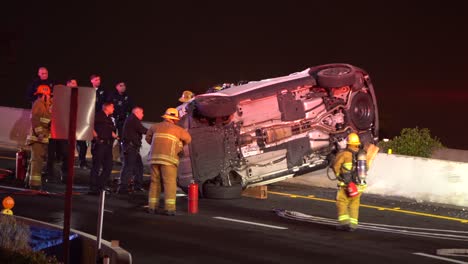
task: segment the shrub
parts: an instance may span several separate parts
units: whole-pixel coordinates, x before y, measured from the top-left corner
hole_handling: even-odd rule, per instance
[[[23,223],[17,222],[13,216],[5,215],[0,215],[0,233],[2,234],[0,237],[0,248],[8,250],[18,251],[25,250],[30,250],[30,247],[28,243],[30,235],[29,227]]]
[[[402,129],[400,135],[387,142],[379,142],[379,147],[386,153],[390,148],[394,154],[399,154],[403,155],[423,157],[427,158],[431,156],[433,151],[438,148],[442,148],[443,146],[439,139],[436,137],[432,137],[429,129],[425,128],[420,129],[417,127],[415,128],[406,128]]]
[[[28,250],[14,251],[0,248],[0,263],[4,263],[27,264],[59,264],[55,257],[49,257],[43,251],[35,252]]]

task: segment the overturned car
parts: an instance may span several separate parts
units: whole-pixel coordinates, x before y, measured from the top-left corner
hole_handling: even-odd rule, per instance
[[[215,92],[199,95],[187,106],[187,113],[179,123],[188,130],[192,136],[192,143],[184,148],[184,155],[181,159],[178,172],[178,183],[181,188],[186,188],[192,179],[199,183],[203,196],[208,198],[227,199],[240,197],[243,188],[267,184],[282,180],[326,167],[336,150],[338,142],[342,141],[351,132],[357,132],[364,143],[373,143],[378,137],[378,110],[374,90],[369,76],[363,69],[347,64],[328,64],[314,67],[286,76],[251,82]]]

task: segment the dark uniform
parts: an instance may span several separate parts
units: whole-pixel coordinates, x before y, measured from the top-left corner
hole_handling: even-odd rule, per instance
[[[126,119],[130,114],[133,107],[133,103],[127,93],[125,92],[121,94],[116,90],[110,94],[108,98],[108,101],[112,102],[114,105],[114,112],[112,116],[114,117],[115,123],[118,133],[119,137],[122,138],[123,128]]]
[[[124,193],[128,191],[128,183],[131,176],[134,176],[135,188],[137,190],[142,190],[143,176],[143,166],[142,159],[140,153],[142,135],[147,134],[147,128],[144,127],[139,119],[132,113],[128,117],[125,122],[123,127],[122,142],[122,148],[124,156],[124,160],[123,167],[121,173],[121,177],[120,192]]]
[[[103,103],[107,100],[108,94],[102,87],[100,87],[96,89],[96,94],[95,111],[96,113],[100,112],[102,109]]]
[[[111,174],[112,168],[112,147],[114,140],[112,136],[112,132],[115,132],[115,127],[110,116],[108,116],[101,110],[100,112],[96,113],[94,127],[97,134],[97,138],[93,139],[91,151],[92,151],[92,166],[90,176],[90,192],[95,193],[104,190],[105,185]],[[100,172],[102,166],[102,172]]]

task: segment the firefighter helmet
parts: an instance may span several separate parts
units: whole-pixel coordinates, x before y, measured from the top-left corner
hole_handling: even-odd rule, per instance
[[[350,133],[347,138],[347,144],[350,145],[359,145],[361,144],[359,136],[356,133],[352,132],[354,133]]]
[[[213,87],[213,90],[216,91],[214,92],[219,91],[223,89],[223,86],[221,85],[217,85]]]
[[[184,91],[183,91],[182,95],[179,99],[180,102],[185,103],[189,101],[194,98],[194,93],[192,91],[186,90]]]
[[[179,118],[179,114],[177,109],[175,108],[168,108],[165,113],[162,117],[166,119],[179,120],[180,120]]]
[[[35,93],[34,94],[34,95],[41,94],[46,95],[50,95],[51,93],[50,87],[47,85],[39,85],[37,88]]]

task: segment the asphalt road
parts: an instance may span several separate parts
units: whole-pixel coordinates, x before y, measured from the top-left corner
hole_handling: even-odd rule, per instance
[[[119,240],[122,247],[131,252],[135,263],[377,263],[468,263],[467,257],[437,255],[437,249],[459,249],[468,248],[468,214],[463,209],[437,205],[421,204],[399,198],[364,195],[360,215],[362,228],[352,233],[335,230],[332,222],[335,218],[334,190],[279,183],[269,186],[268,200],[261,200],[244,197],[238,200],[200,200],[199,213],[195,215],[187,215],[187,197],[177,197],[178,215],[174,217],[146,214],[142,208],[146,203],[146,194],[138,194],[129,196],[111,195],[106,201],[103,236],[107,240]],[[0,197],[13,194],[17,203],[13,209],[14,214],[62,225],[64,201],[61,195],[28,195],[0,188]],[[96,235],[98,197],[83,194],[73,196],[72,228]],[[282,218],[272,211],[276,208],[295,211],[314,216],[303,221]],[[0,165],[7,168],[14,165],[13,152],[0,152]],[[50,184],[45,188],[58,192],[65,187],[58,184]],[[77,169],[77,174],[85,177],[88,172]],[[87,188],[79,188],[75,190],[85,192]],[[420,229],[402,228],[396,226],[414,227]]]

